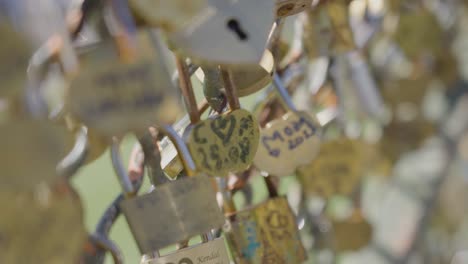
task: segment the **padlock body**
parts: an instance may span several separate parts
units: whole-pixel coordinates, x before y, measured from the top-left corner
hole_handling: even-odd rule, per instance
[[[158,186],[153,192],[131,199],[124,200],[121,204],[121,208],[125,216],[141,252],[143,254],[149,253],[179,242],[210,231],[212,229],[221,227],[225,222],[224,218],[216,202],[216,196],[209,178],[205,176],[195,176],[197,177],[184,178]]]
[[[81,121],[101,135],[108,136],[121,135],[129,131],[142,130],[151,125],[158,123],[172,122],[181,112],[176,95],[176,89],[173,87],[169,73],[161,57],[152,46],[147,34],[139,31],[138,38],[138,53],[129,61],[122,61],[117,54],[112,42],[107,40],[92,50],[82,55],[82,62],[83,66],[79,74],[73,83],[67,98],[70,111]]]
[[[258,123],[251,113],[242,109],[238,109],[226,114],[220,115],[210,119],[205,120],[191,127],[185,132],[186,143],[198,168],[205,173],[211,176],[227,176],[229,172],[236,172],[246,170],[251,164],[258,147],[259,129]]]
[[[15,95],[19,95],[19,92],[24,90],[25,81],[27,76],[27,68],[29,60],[33,53],[31,48],[27,44],[20,34],[14,31],[10,24],[6,23],[0,16],[0,37],[2,41],[0,45],[0,59],[2,63],[0,65],[0,97],[6,97]]]
[[[261,204],[247,210],[240,211],[230,216],[230,223],[226,229],[226,235],[229,240],[234,252],[233,253],[236,263],[254,264],[271,263],[301,263],[306,260],[306,255],[305,250],[300,239],[296,224],[296,219],[285,197],[278,197],[269,199]]]
[[[195,264],[199,263],[208,264],[229,264],[230,262],[229,255],[223,238],[217,238],[217,239],[174,252],[174,253],[154,259],[148,260],[140,263],[143,264]]]
[[[298,166],[306,164],[313,160],[319,151],[321,130],[319,123],[312,118],[307,112],[289,112],[281,118],[266,125],[261,132],[259,146],[254,161],[256,167],[273,175],[278,176],[287,176],[292,175]]]

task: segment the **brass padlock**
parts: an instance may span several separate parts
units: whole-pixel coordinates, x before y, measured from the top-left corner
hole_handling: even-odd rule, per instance
[[[57,165],[70,149],[71,145],[66,143],[70,135],[66,129],[47,122],[36,120],[21,119],[5,123],[0,124],[0,147],[4,150],[0,162],[3,171],[1,179],[0,189],[12,191],[15,190],[32,190],[43,184],[53,184],[60,176],[56,173]],[[26,167],[24,161],[29,164]]]
[[[280,118],[269,123],[261,130],[260,142],[258,150],[254,159],[254,163],[257,168],[270,174],[277,176],[287,176],[292,174],[299,166],[307,164],[313,160],[319,151],[321,132],[320,124],[308,113],[297,110],[281,80],[276,72],[274,75],[274,82],[282,102],[287,109],[287,113]]]
[[[229,172],[235,172],[245,170],[250,166],[258,146],[259,128],[257,121],[250,112],[240,108],[240,104],[238,98],[235,93],[235,87],[232,85],[231,74],[221,68],[221,77],[223,81],[230,110],[226,113],[218,115],[203,121],[200,121],[199,111],[196,105],[194,93],[189,78],[181,78],[181,85],[192,124],[185,130],[184,135],[185,140],[198,170],[205,173],[210,176],[227,176]],[[183,61],[178,60],[178,64],[179,72],[183,73],[186,67]]]
[[[270,180],[268,175],[265,179],[268,186],[269,194],[269,199],[262,203],[237,212],[236,210],[225,183],[226,179],[218,179],[221,183],[220,188],[223,193],[224,207],[226,216],[229,220],[229,224],[225,227],[226,236],[232,248],[233,257],[236,262],[240,264],[283,263],[301,263],[307,259],[305,250],[301,242],[296,224],[296,218],[285,197],[278,195]]]
[[[158,130],[163,131],[171,138],[178,149],[185,167],[185,174],[191,177],[184,177],[178,180],[156,186],[155,190],[147,194],[135,197],[136,193],[126,173],[122,168],[118,147],[118,142],[114,143],[111,148],[112,159],[123,189],[127,197],[120,205],[129,225],[133,235],[142,254],[148,254],[173,244],[190,239],[195,236],[207,233],[212,229],[221,227],[224,223],[224,218],[216,202],[216,196],[210,179],[202,175],[195,176],[195,165],[183,141],[171,127],[166,126]]]
[[[352,194],[356,190],[370,165],[369,163],[373,154],[371,146],[367,145],[362,141],[349,139],[342,137],[328,141],[323,142],[320,150],[315,160],[304,166],[302,166],[297,170],[297,174],[306,194],[314,194],[326,198],[336,195],[343,195],[347,196]]]
[[[42,184],[33,189],[19,191],[14,189],[4,189],[0,192],[2,216],[0,220],[0,235],[2,239],[0,246],[0,263],[66,263],[78,259],[81,252],[81,246],[85,243],[86,235],[83,220],[83,211],[79,197],[65,181],[58,181],[52,185]],[[15,159],[16,163],[21,159]],[[28,176],[36,176],[32,174]]]
[[[346,219],[332,219],[331,223],[332,225],[331,229],[333,240],[333,249],[340,252],[347,251],[356,251],[368,245],[372,239],[373,230],[371,225],[364,217],[360,209],[355,209],[352,214]]]
[[[349,17],[349,0],[337,0],[335,1],[325,1],[307,12],[302,16],[304,29],[303,40],[305,50],[309,59],[316,58],[322,56],[334,56],[356,49],[353,34],[350,24]]]
[[[265,50],[265,52],[259,64],[250,65],[246,65],[242,68],[234,67],[226,67],[231,71],[233,82],[236,87],[238,96],[241,97],[247,96],[259,91],[270,83],[271,83],[274,66],[274,62],[272,54],[269,50]],[[207,77],[202,69],[199,69],[196,73],[197,78],[203,81],[204,87],[209,86],[214,86],[218,87],[222,86],[220,77],[211,82]],[[211,70],[218,71],[217,67],[212,67]],[[209,90],[209,88],[205,88],[205,90]]]
[[[0,37],[3,41],[0,45],[0,61],[3,61],[0,65],[0,97],[7,97],[19,95],[19,92],[24,90],[27,77],[26,72],[29,60],[33,52],[26,39],[21,36],[4,17],[0,16]]]
[[[117,32],[114,41],[108,38],[82,56],[83,67],[81,73],[74,81],[68,95],[68,107],[73,115],[96,132],[106,137],[123,134],[129,131],[142,130],[151,125],[160,122],[164,123],[174,121],[180,111],[175,89],[172,84],[170,76],[161,58],[160,50],[155,50],[149,39],[149,35],[142,31],[137,31],[136,48],[131,40],[133,35],[123,30],[123,32]],[[118,19],[108,19],[111,27],[121,29]],[[113,45],[117,45],[119,56]]]
[[[275,3],[271,0],[258,0],[254,2],[247,0],[229,1],[231,0],[207,0],[208,6],[201,11],[199,16],[181,30],[168,35],[169,39],[174,45],[177,51],[191,58],[194,62],[202,64],[223,65],[233,65],[255,64],[259,62],[264,52],[268,37],[275,18]]]

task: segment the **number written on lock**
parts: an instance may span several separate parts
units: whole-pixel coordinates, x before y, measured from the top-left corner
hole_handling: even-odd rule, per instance
[[[260,144],[254,160],[255,165],[260,169],[278,176],[286,176],[293,173],[298,166],[306,164],[315,157],[318,152],[320,143],[320,132],[318,124],[305,112],[299,112],[295,113],[290,113],[286,115],[281,119],[268,124],[266,128],[261,131]]]
[[[225,176],[230,172],[235,172],[245,170],[250,166],[258,146],[259,130],[258,123],[248,111],[240,109],[225,115],[221,115],[211,119],[201,122],[188,131],[187,140],[187,144],[197,166],[197,168],[210,175],[217,176]]]

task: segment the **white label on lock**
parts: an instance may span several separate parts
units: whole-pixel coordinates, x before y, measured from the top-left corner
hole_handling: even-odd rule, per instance
[[[230,264],[228,255],[223,238],[217,238],[218,239],[180,250],[169,255],[160,257],[143,263],[144,264]]]

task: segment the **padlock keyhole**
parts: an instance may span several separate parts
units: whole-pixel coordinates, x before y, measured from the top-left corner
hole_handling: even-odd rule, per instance
[[[248,39],[248,35],[247,34],[241,26],[239,22],[235,19],[232,18],[227,21],[227,28],[237,35],[237,36],[241,41],[245,41]]]

